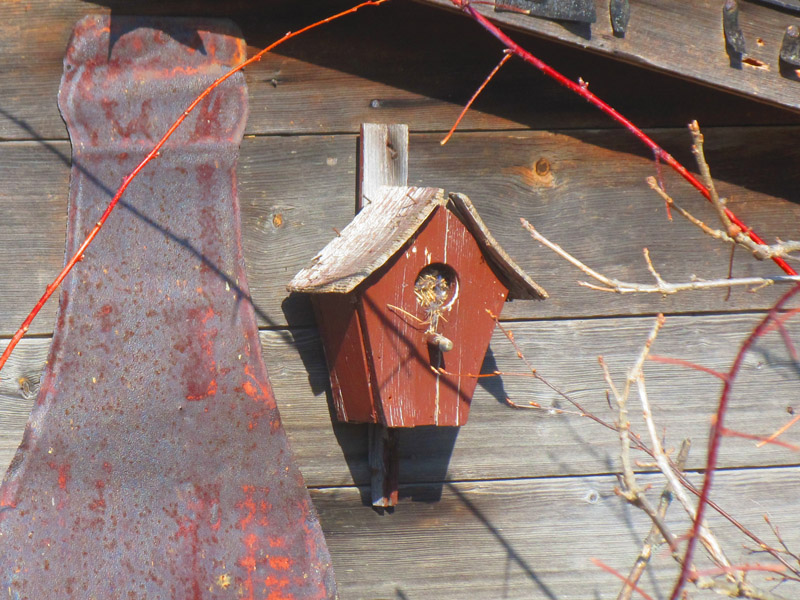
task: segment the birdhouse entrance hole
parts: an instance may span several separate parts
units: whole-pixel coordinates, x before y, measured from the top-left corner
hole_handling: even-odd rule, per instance
[[[442,263],[433,263],[423,268],[418,274],[414,288],[414,292],[418,305],[426,312],[426,318],[423,322],[428,324],[426,333],[429,337],[429,342],[445,353],[453,349],[452,341],[438,333],[439,320],[443,318],[443,313],[450,310],[458,296],[458,280],[455,270],[451,267]],[[441,355],[436,352],[436,360],[432,360],[432,364],[441,365]]]
[[[458,295],[458,280],[455,270],[451,267],[442,263],[435,263],[427,266],[420,271],[415,282],[414,292],[418,303],[423,309],[430,312],[448,310],[452,307]]]

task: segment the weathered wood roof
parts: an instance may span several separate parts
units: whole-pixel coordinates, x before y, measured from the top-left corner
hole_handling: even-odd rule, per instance
[[[544,299],[548,294],[522,270],[495,240],[468,197],[462,194],[451,194],[449,202],[442,189],[396,186],[384,186],[341,232],[314,257],[309,265],[295,275],[287,287],[290,292],[321,293],[349,293],[384,264],[406,244],[437,207],[450,206],[472,234],[500,278],[509,289],[509,299]]]
[[[363,208],[343,230],[312,259],[310,265],[299,272],[287,286],[289,291],[312,293],[346,293],[351,291],[396,253],[415,233],[437,206],[444,206],[447,202],[442,189],[393,186],[385,186],[380,189],[379,195]]]

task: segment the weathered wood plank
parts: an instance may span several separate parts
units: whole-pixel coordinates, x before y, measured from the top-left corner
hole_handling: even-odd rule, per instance
[[[469,423],[459,431],[452,428],[420,428],[403,432],[400,438],[401,482],[533,477],[615,472],[618,468],[618,442],[615,433],[579,416],[542,411],[515,411],[503,403],[507,396],[522,404],[533,400],[547,409],[554,406],[569,408],[555,393],[529,379],[506,376],[499,380],[482,380],[474,396]],[[361,484],[368,482],[366,426],[332,424],[328,403],[328,378],[320,341],[313,329],[262,332],[260,339],[285,426],[309,486]],[[586,409],[611,422],[615,419],[606,402],[605,388],[596,357],[602,353],[620,385],[653,323],[651,318],[604,319],[527,322],[509,324],[525,353],[543,375],[578,399]],[[791,418],[786,409],[799,410],[796,393],[799,365],[790,359],[778,335],[772,333],[746,358],[727,421],[729,428],[766,436]],[[657,422],[665,430],[667,445],[674,448],[685,435],[694,441],[689,468],[703,466],[709,419],[716,407],[721,385],[719,380],[703,373],[668,365],[648,364],[645,372]],[[758,321],[758,315],[734,315],[728,316],[670,317],[653,351],[698,362],[714,369],[727,370],[742,339]],[[20,440],[30,406],[38,389],[38,378],[50,339],[25,339],[5,369],[0,384],[0,469],[5,468]],[[722,466],[733,467],[797,464],[799,454],[773,444],[757,449],[752,441],[729,439],[723,445]],[[505,338],[496,332],[482,370],[525,371]],[[634,429],[646,436],[635,397],[630,410]],[[800,444],[798,429],[784,435],[785,441]],[[794,320],[789,328],[796,339],[800,333],[800,320]]]
[[[761,309],[770,305],[778,292],[777,288],[753,294],[740,289],[727,302],[721,290],[668,297],[604,295],[575,285],[584,275],[532,241],[519,225],[519,216],[529,219],[544,234],[606,274],[630,281],[651,282],[640,251],[647,246],[662,275],[670,281],[686,280],[692,275],[713,279],[726,276],[729,250],[682,221],[667,222],[661,200],[649,189],[643,179],[656,172],[650,160],[624,132],[588,131],[576,132],[464,133],[442,148],[436,135],[412,135],[410,143],[410,184],[439,187],[467,194],[502,247],[551,295],[545,302],[511,302],[503,309],[505,318],[534,318]],[[352,219],[356,180],[356,139],[351,135],[330,136],[260,137],[245,139],[238,171],[245,251],[252,294],[264,325],[312,325],[307,298],[287,297],[285,287],[294,275]],[[21,142],[0,145],[0,203],[5,217],[0,222],[0,237],[6,258],[0,279],[0,334],[11,335],[62,263],[68,176],[69,145],[54,141],[45,146]],[[796,165],[800,159],[796,128],[724,128],[706,130],[708,156],[722,194],[731,197],[730,207],[767,239],[799,239],[800,207],[795,201],[800,178]],[[712,224],[715,218],[710,206],[684,182],[665,172],[667,187],[681,203]],[[658,130],[651,133],[689,164],[688,133]],[[734,274],[740,276],[779,273],[770,262],[760,263],[737,251]],[[34,332],[51,333],[55,311],[52,304],[33,325]],[[549,163],[549,174],[538,176],[533,165],[542,158]]]
[[[490,7],[480,7],[481,12],[502,24],[581,48],[612,55],[616,58],[717,87],[731,93],[745,95],[800,111],[799,77],[795,72],[783,75],[779,66],[778,58],[787,24],[797,24],[798,19],[770,6],[752,2],[739,2],[739,22],[747,44],[744,57],[728,57],[722,25],[722,3],[711,0],[647,0],[632,3],[630,20],[625,38],[614,37],[608,10],[609,0],[597,3],[598,21],[591,26],[552,21],[509,12],[496,12]],[[453,9],[451,0],[422,0],[427,3]]]
[[[435,8],[399,1],[364,11],[291,42],[246,71],[251,100],[248,133],[306,133],[357,132],[361,122],[406,122],[413,131],[448,130],[467,99],[500,57],[497,42],[472,23]],[[107,12],[108,8],[77,0],[32,0],[4,4],[0,35],[0,139],[66,138],[66,131],[55,104],[62,69],[63,53],[74,22],[88,12]],[[525,46],[572,78],[590,81],[594,91],[642,126],[681,126],[694,117],[706,124],[734,124],[746,120],[749,124],[800,123],[800,116],[533,37],[520,36]],[[605,116],[519,61],[513,61],[502,70],[469,113],[462,127],[483,129],[590,127],[612,126]],[[243,0],[221,3],[211,0],[167,0],[155,3],[112,3],[118,13],[220,16],[231,16],[241,27],[252,53],[288,32],[353,4],[348,0],[319,2],[254,4]],[[664,54],[667,60],[680,58],[686,52]]]
[[[445,484],[442,490],[435,486],[401,487],[401,501],[394,513],[381,515],[360,503],[364,491],[351,488],[311,490],[332,555],[341,599],[380,598],[403,600],[485,598],[514,598],[560,600],[593,600],[616,597],[622,582],[591,563],[593,557],[626,574],[637,556],[649,526],[640,510],[630,509],[614,492],[616,477],[598,477]],[[791,550],[800,547],[800,536],[796,516],[799,506],[796,490],[798,468],[785,468],[762,471],[731,471],[719,473],[715,479],[714,498],[744,524],[770,544],[776,542],[762,519],[765,513],[778,525]],[[651,566],[641,579],[641,587],[654,598],[667,598],[678,571],[668,552],[655,552]],[[741,547],[752,544],[713,514],[709,522],[735,564],[769,562],[761,553],[756,558]],[[672,504],[666,522],[678,535],[688,528],[677,502]],[[651,493],[655,501],[663,483],[660,476],[641,477],[641,484],[655,486]],[[773,591],[783,597],[797,598],[797,584],[783,584]],[[697,592],[689,585],[693,599],[720,598],[712,592]],[[767,582],[755,572],[748,580],[761,583],[772,591],[776,582]]]

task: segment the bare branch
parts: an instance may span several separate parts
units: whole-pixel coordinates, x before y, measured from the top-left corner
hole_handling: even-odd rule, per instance
[[[654,549],[664,540],[659,529],[654,523],[649,533],[645,539],[641,550],[626,580],[625,584],[619,594],[617,600],[629,600],[653,554]],[[665,517],[673,496],[672,491],[672,485],[668,482],[661,494],[657,514],[662,521]],[[684,468],[691,445],[690,440],[684,439],[675,462],[675,468],[680,471]]]
[[[655,425],[649,403],[643,372],[639,371],[636,378],[637,388],[642,406],[643,415],[651,440],[652,448],[657,465],[672,487],[677,498],[691,519],[696,519],[696,510],[674,472],[673,468],[663,450]],[[731,565],[718,541],[708,527],[707,523],[703,522],[699,530],[700,539],[710,556],[717,564],[728,567]]]
[[[704,155],[704,137],[700,130],[698,122],[695,120],[689,124],[689,129],[692,135],[694,143],[692,150],[699,168],[701,175],[710,195],[710,200],[717,211],[720,219],[729,235],[734,236],[742,231],[739,226],[734,225],[726,213],[724,204],[724,200],[720,199],[711,176],[709,167]]]
[[[657,284],[644,284],[625,282],[604,275],[592,269],[566,251],[557,244],[549,240],[540,233],[526,219],[521,219],[521,223],[534,239],[544,245],[594,279],[600,282],[602,286],[582,281],[578,282],[581,286],[601,291],[621,294],[638,293],[656,293],[664,295],[671,295],[682,291],[721,288],[726,288],[734,286],[757,286],[762,287],[780,283],[795,283],[800,282],[800,276],[749,277],[745,278],[709,280],[698,279],[693,281],[680,283],[669,283],[664,281],[652,266],[649,257],[649,252],[645,248],[645,256],[648,263],[648,268],[657,280]]]

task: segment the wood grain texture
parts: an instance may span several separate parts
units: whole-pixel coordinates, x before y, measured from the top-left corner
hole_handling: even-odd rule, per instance
[[[497,42],[473,23],[444,11],[409,2],[393,2],[375,9],[367,9],[288,44],[246,71],[251,103],[247,133],[356,133],[363,122],[407,123],[412,131],[446,131],[500,55]],[[30,0],[23,2],[4,2],[0,38],[0,139],[67,138],[55,101],[62,70],[62,58],[73,24],[87,12],[107,12],[110,4],[113,14],[156,14],[230,17],[242,28],[251,54],[288,32],[353,4],[347,0],[255,3],[242,0],[220,3],[215,0],[167,0],[147,3],[131,0],[92,2],[77,0]],[[682,126],[694,118],[707,125],[736,124],[800,123],[800,116],[621,63],[560,44],[518,34],[524,46],[572,78],[591,82],[592,90],[642,126]],[[511,61],[495,78],[462,123],[463,129],[610,127],[611,122],[586,103],[518,61]],[[687,54],[682,47],[680,53],[664,55],[669,59]],[[768,33],[782,35],[783,28]]]
[[[783,74],[777,59],[787,24],[796,23],[798,19],[772,7],[751,2],[739,2],[739,21],[746,43],[746,54],[742,57],[730,57],[726,51],[722,20],[722,3],[712,0],[646,0],[632,3],[630,21],[624,38],[614,37],[609,14],[609,0],[597,2],[598,18],[594,25],[557,22],[509,12],[494,12],[492,8],[482,7],[480,11],[501,24],[585,49],[613,56],[618,59],[717,87],[730,93],[748,96],[800,112],[800,76],[794,72]],[[430,4],[453,9],[451,0],[421,0]]]
[[[628,281],[651,282],[641,252],[647,246],[657,267],[668,281],[687,281],[692,275],[716,279],[727,275],[729,249],[680,220],[667,221],[663,203],[647,186],[644,180],[656,171],[652,162],[625,133],[593,130],[561,132],[463,133],[441,148],[436,135],[412,135],[410,142],[410,184],[443,188],[466,193],[501,246],[552,297],[542,302],[510,302],[504,307],[503,318],[584,317],[606,315],[752,310],[769,307],[780,291],[776,288],[753,293],[739,289],[726,302],[724,289],[669,297],[604,295],[576,286],[584,275],[533,241],[518,224],[521,216],[532,222],[544,235],[607,275]],[[252,293],[262,325],[274,326],[314,324],[307,298],[286,295],[285,286],[352,218],[356,179],[356,136],[251,137],[243,143],[238,171],[245,254]],[[0,144],[0,202],[5,214],[0,223],[0,236],[8,260],[0,284],[0,334],[11,335],[62,263],[69,150],[64,142]],[[767,240],[799,238],[800,209],[795,192],[800,182],[796,128],[722,128],[706,130],[706,151],[721,194],[729,197],[732,209]],[[677,201],[711,224],[715,219],[713,208],[677,176],[664,172],[665,184]],[[753,276],[779,273],[772,263],[755,261],[743,251],[736,251],[734,276]],[[687,132],[655,129],[652,134],[689,165]],[[51,333],[55,308],[51,303],[32,326],[35,333]],[[546,177],[538,176],[533,165],[544,157],[551,167]]]
[[[342,600],[369,598],[408,600],[479,598],[483,599],[590,600],[615,598],[622,583],[590,562],[593,557],[626,574],[633,563],[649,527],[641,512],[627,507],[615,493],[616,477],[603,476],[472,483],[447,483],[442,490],[435,486],[401,487],[401,502],[393,514],[380,515],[361,505],[360,490],[349,488],[311,490],[332,555]],[[728,507],[751,529],[770,543],[775,542],[762,518],[767,513],[780,528],[791,549],[800,546],[796,520],[798,468],[781,468],[765,471],[727,471],[718,474],[714,497],[721,505]],[[667,552],[657,552],[640,583],[653,598],[667,598],[678,571]],[[754,557],[741,547],[748,541],[712,513],[709,523],[738,564],[753,562]],[[674,502],[666,522],[677,532],[686,530],[687,522]],[[641,485],[653,485],[654,502],[663,484],[662,477],[641,477]],[[796,597],[796,584],[783,584],[774,591],[786,597]],[[690,586],[692,599],[709,600],[721,597],[713,592],[697,592]],[[764,582],[764,578],[754,573],[751,582]],[[774,589],[775,581],[764,584],[765,589]]]
[[[502,479],[617,472],[618,443],[615,433],[579,416],[555,413],[551,408],[571,408],[555,393],[527,378],[508,376],[481,380],[473,399],[469,423],[461,428],[418,428],[400,433],[401,482]],[[333,424],[328,400],[329,386],[321,343],[314,328],[289,331],[263,331],[260,339],[286,430],[309,486],[364,484],[369,481],[366,454],[366,425]],[[518,343],[539,372],[583,404],[586,409],[613,423],[615,416],[606,403],[604,382],[596,357],[602,354],[620,385],[653,324],[650,318],[604,319],[525,322],[510,324]],[[766,436],[791,418],[786,409],[800,410],[796,395],[799,365],[790,358],[778,335],[774,334],[761,341],[745,360],[727,422],[730,428]],[[721,386],[717,378],[685,368],[653,363],[646,366],[648,388],[657,423],[665,429],[667,446],[676,447],[684,436],[692,438],[694,446],[687,467],[693,469],[703,466],[709,419],[715,409]],[[759,319],[758,315],[670,317],[654,348],[655,353],[691,360],[718,370],[727,371],[738,345]],[[8,464],[20,439],[30,406],[38,390],[38,374],[46,357],[49,338],[25,339],[7,366],[0,387],[0,466]],[[798,464],[798,453],[772,444],[756,449],[752,441],[728,439],[723,446],[721,467],[751,467]],[[496,331],[482,371],[520,372],[525,370],[507,340]],[[546,410],[516,411],[504,404],[508,396],[521,405],[534,400]],[[646,435],[636,399],[632,399],[631,418],[635,430]],[[800,433],[793,429],[782,439],[800,445]],[[794,319],[790,329],[796,340],[800,334],[800,320]]]
[[[725,370],[738,345],[779,291],[691,294],[667,298],[606,296],[576,287],[582,275],[530,240],[517,221],[523,216],[550,238],[611,277],[649,282],[640,249],[646,246],[667,280],[725,276],[729,251],[680,222],[666,222],[663,205],[643,183],[655,170],[650,156],[598,112],[517,60],[509,62],[481,95],[451,143],[441,148],[439,140],[465,103],[501,55],[499,45],[472,22],[431,6],[396,0],[315,31],[247,70],[251,113],[238,171],[248,277],[262,328],[261,341],[285,427],[317,507],[333,556],[342,599],[539,598],[566,600],[614,597],[620,583],[588,562],[593,556],[624,572],[632,564],[648,524],[614,495],[618,455],[616,434],[578,416],[546,411],[514,411],[503,400],[565,408],[555,394],[523,377],[480,381],[465,428],[411,429],[399,438],[401,501],[394,514],[378,515],[369,508],[366,425],[332,424],[327,372],[308,300],[286,296],[285,283],[352,219],[357,167],[356,134],[362,122],[408,123],[411,130],[409,183],[467,193],[498,242],[552,297],[546,301],[506,303],[503,315],[536,368],[599,415],[613,421],[596,356],[603,353],[618,382],[626,373],[659,310],[670,315],[654,350]],[[11,334],[62,264],[70,151],[56,103],[64,50],[73,23],[87,12],[226,15],[241,26],[251,54],[284,33],[353,4],[348,0],[273,1],[167,0],[147,3],[131,0],[32,0],[3,3],[0,45],[0,338]],[[797,114],[519,32],[520,43],[571,78],[589,81],[592,90],[642,126],[680,160],[692,165],[685,124],[696,117],[704,127],[710,167],[735,211],[769,240],[799,238]],[[768,511],[795,551],[800,545],[796,529],[798,454],[774,445],[755,449],[753,441],[725,438],[714,498],[771,542],[760,515]],[[798,365],[774,333],[747,355],[727,425],[750,433],[767,434],[788,421],[797,406]],[[690,470],[703,466],[709,419],[719,398],[719,380],[674,366],[647,363],[645,371],[656,417],[670,447],[691,436]],[[0,466],[6,467],[20,441],[50,342],[55,309],[51,304],[34,323],[35,336],[23,341],[0,378]],[[642,10],[667,16],[653,35],[653,52],[683,39],[675,29],[686,1],[634,1],[628,43],[640,43]],[[707,70],[705,44],[721,49],[719,7],[709,0],[692,0],[691,5],[715,13],[700,44],[666,53],[656,70],[684,65]],[[783,26],[768,31],[750,16],[769,9],[742,1],[744,35],[757,57],[772,65]],[[482,370],[523,371],[506,339],[496,332]],[[684,183],[665,173],[668,190],[689,209],[713,223],[713,211]],[[676,570],[663,554],[643,583],[656,599],[665,596]],[[734,275],[776,274],[777,268],[736,251]],[[776,73],[722,68],[725,77],[771,79]],[[723,538],[736,553],[743,541],[722,528]],[[642,475],[641,483],[661,486],[660,476]],[[549,167],[544,177],[534,167],[543,158]],[[599,34],[590,43],[620,44]],[[764,48],[753,48],[752,37],[763,37]],[[793,429],[783,439],[800,444]],[[686,522],[670,521],[682,533]],[[638,415],[632,426],[645,432]]]

